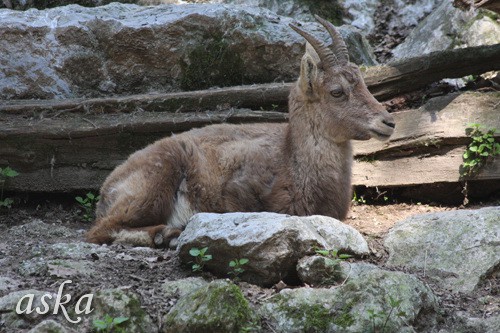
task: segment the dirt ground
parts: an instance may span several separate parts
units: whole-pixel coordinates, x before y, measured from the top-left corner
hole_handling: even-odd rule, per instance
[[[81,220],[82,213],[71,197],[47,198],[29,198],[17,199],[17,203],[10,211],[3,211],[0,215],[0,256],[1,276],[10,278],[17,282],[8,290],[0,293],[0,297],[10,291],[26,289],[36,289],[56,292],[62,278],[67,278],[65,271],[35,272],[21,274],[23,263],[32,259],[34,251],[42,251],[51,244],[81,242],[85,231],[89,229],[91,223]],[[76,295],[82,295],[93,290],[118,287],[132,290],[140,295],[143,306],[161,328],[162,318],[176,302],[176,298],[166,299],[161,293],[161,286],[164,281],[175,280],[194,275],[189,268],[181,266],[175,251],[155,249],[133,248],[116,245],[107,247],[108,252],[104,255],[93,253],[83,260],[93,267],[93,274],[72,276],[73,284],[66,288],[66,292]],[[383,237],[395,223],[412,215],[464,208],[423,204],[397,203],[384,205],[354,204],[345,222],[359,230],[369,242],[373,255],[365,260],[383,266],[387,258],[387,254],[383,246]],[[476,317],[484,317],[500,313],[499,295],[500,285],[498,277],[490,277],[483,285],[474,297],[458,294],[451,294],[445,290],[440,290],[428,280],[437,295],[441,296],[443,315],[443,328],[452,325],[455,319],[450,314],[455,311],[466,311]],[[298,287],[282,285],[266,289],[240,282],[239,284],[245,295],[253,304],[257,304],[282,289]],[[40,231],[40,235],[32,232],[17,233],[15,238],[9,233],[12,228],[25,225],[38,219],[49,224],[53,230]],[[500,200],[491,200],[465,208],[476,208],[500,204]],[[57,232],[58,227],[68,228],[71,233]],[[209,273],[202,273],[207,280],[216,278]],[[263,322],[264,331],[272,332],[267,323]],[[418,272],[412,272],[425,281],[427,279]],[[483,297],[491,297],[491,302],[485,302]]]

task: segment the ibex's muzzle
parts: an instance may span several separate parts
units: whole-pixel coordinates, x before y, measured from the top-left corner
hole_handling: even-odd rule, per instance
[[[395,128],[395,122],[393,116],[384,109],[373,121],[370,127],[370,130],[374,138],[383,141],[388,140],[393,133]]]

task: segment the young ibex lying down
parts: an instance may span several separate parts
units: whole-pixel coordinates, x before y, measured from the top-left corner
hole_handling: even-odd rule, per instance
[[[357,66],[349,62],[347,49],[344,42],[331,23],[315,17],[327,29],[333,40],[330,47],[312,35],[293,25],[289,25],[307,40],[306,52],[302,59],[300,76],[289,97],[289,124],[213,125],[162,139],[131,155],[128,160],[113,171],[101,188],[101,197],[97,207],[97,220],[87,235],[88,241],[96,243],[127,243],[140,246],[164,246],[173,244],[190,217],[197,212],[250,212],[267,211],[298,215],[320,214],[344,220],[351,200],[351,171],[352,157],[350,140],[388,139],[395,128],[393,118],[368,90]]]

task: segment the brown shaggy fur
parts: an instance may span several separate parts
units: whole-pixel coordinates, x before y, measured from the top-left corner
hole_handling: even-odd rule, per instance
[[[351,198],[351,171],[352,157],[350,139],[366,140],[372,137],[385,140],[392,134],[394,126],[393,119],[368,91],[357,66],[352,64],[332,65],[325,62],[309,43],[301,64],[301,74],[289,97],[289,124],[214,125],[162,139],[131,155],[127,161],[115,169],[102,186],[95,224],[87,235],[87,241],[97,243],[122,242],[148,246],[164,246],[177,237],[191,215],[197,212],[250,212],[267,211],[299,215],[321,214],[344,220],[346,216]]]

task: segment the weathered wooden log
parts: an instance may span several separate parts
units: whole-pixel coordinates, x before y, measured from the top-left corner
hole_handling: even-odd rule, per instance
[[[462,156],[470,139],[466,134],[467,124],[476,123],[481,124],[485,129],[500,128],[500,93],[473,93],[453,94],[433,99],[417,110],[410,110],[394,113],[396,125],[396,130],[390,141],[385,143],[373,140],[354,143],[354,150],[357,160],[353,168],[353,185],[361,185],[369,187],[382,186],[386,187],[395,186],[407,186],[440,182],[456,182],[469,179],[481,180],[500,179],[500,157],[488,164],[478,173],[471,177],[461,177]],[[496,138],[500,137],[499,131]]]
[[[103,113],[145,111],[186,112],[212,110],[231,107],[257,109],[264,108],[286,108],[289,91],[293,83],[273,83],[247,86],[241,86],[199,91],[158,94],[146,94],[121,97],[85,99],[0,101],[0,112],[16,113],[69,112]],[[413,58],[405,59],[385,65],[365,68],[365,80],[371,92],[381,101],[403,93],[416,90],[426,85],[444,78],[456,78],[471,74],[479,74],[493,70],[500,70],[500,44],[476,47],[438,52]]]
[[[365,81],[372,93],[380,100],[384,100],[400,94],[416,90],[421,88],[429,84],[445,78],[458,78],[473,74],[481,74],[486,72],[500,69],[500,44],[488,46],[481,46],[435,52],[417,57],[399,60],[386,65],[369,67],[366,72],[365,77]]]
[[[281,122],[286,121],[286,114],[282,112],[230,109],[223,111],[182,113],[144,112],[104,114],[63,112],[49,112],[28,117],[22,114],[0,114],[0,166],[9,165],[21,174],[7,183],[7,189],[17,191],[61,192],[86,189],[97,189],[111,170],[131,153],[162,137],[181,131],[214,123],[228,122],[233,123],[272,121]],[[390,141],[383,143],[373,140],[354,143],[354,150],[357,157],[353,171],[353,184],[369,186],[402,186],[440,182],[455,182],[460,180],[461,155],[470,139],[466,136],[465,129],[468,123],[480,123],[486,128],[500,128],[500,93],[465,93],[436,98],[431,100],[420,109],[394,113],[396,121],[396,132]],[[500,158],[476,175],[474,179],[500,179]]]
[[[0,114],[0,166],[8,165],[20,172],[19,176],[10,180],[6,185],[7,190],[33,192],[64,192],[83,189],[97,189],[113,168],[127,158],[129,154],[160,138],[196,127],[217,123],[232,123],[286,121],[286,113],[267,111],[268,112],[239,109],[229,109],[224,111],[189,113],[146,112],[105,114],[62,113],[38,115],[29,118],[22,115]]]

